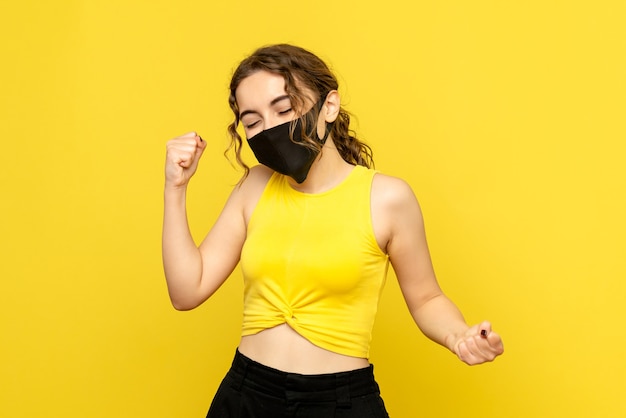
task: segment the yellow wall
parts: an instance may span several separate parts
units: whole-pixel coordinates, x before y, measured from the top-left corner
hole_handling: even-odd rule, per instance
[[[422,203],[434,260],[441,284],[473,323],[487,317],[504,337],[507,353],[495,363],[475,368],[464,366],[442,348],[426,340],[412,324],[393,277],[389,277],[375,330],[372,357],[387,405],[393,417],[622,417],[626,415],[626,330],[624,326],[626,282],[626,168],[626,7],[624,1],[386,1],[375,5],[360,1],[273,2],[151,1],[3,1],[0,7],[0,184],[0,417],[202,417],[237,345],[241,306],[239,270],[205,306],[184,314],[169,306],[160,260],[164,144],[169,137],[194,129],[210,142],[188,202],[194,237],[202,238],[239,175],[222,156],[230,114],[226,103],[228,76],[237,62],[261,43],[293,42],[319,53],[339,73],[346,106],[359,117],[355,125],[374,149],[379,170],[408,179]]]

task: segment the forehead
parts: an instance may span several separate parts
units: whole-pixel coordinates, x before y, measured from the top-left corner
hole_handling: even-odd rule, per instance
[[[285,79],[280,75],[261,70],[256,72],[242,80],[237,87],[235,94],[235,98],[240,109],[247,108],[255,108],[268,105],[271,101],[277,97],[285,94]]]

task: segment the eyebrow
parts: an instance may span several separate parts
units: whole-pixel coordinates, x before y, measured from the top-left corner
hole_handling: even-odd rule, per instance
[[[290,99],[288,95],[282,95],[280,96],[275,98],[270,102],[270,106],[273,106],[279,102],[280,102],[286,99]],[[258,114],[258,112],[253,110],[243,110],[239,115],[239,119],[242,119],[245,115],[250,114]]]

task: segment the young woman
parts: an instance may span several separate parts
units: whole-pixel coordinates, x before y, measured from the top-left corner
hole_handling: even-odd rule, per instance
[[[336,78],[320,58],[301,48],[289,45],[275,45],[258,49],[238,66],[231,81],[229,102],[235,116],[229,130],[238,162],[245,168],[245,174],[228,199],[223,210],[199,248],[192,239],[187,222],[185,200],[188,182],[195,172],[206,144],[194,131],[171,140],[167,143],[163,248],[163,264],[172,305],[181,311],[196,308],[211,296],[240,262],[244,278],[244,314],[241,340],[231,367],[213,401],[207,417],[387,417],[368,357],[373,322],[389,262],[394,269],[410,313],[425,335],[455,353],[461,360],[471,365],[492,360],[503,352],[502,341],[487,321],[470,327],[454,304],[445,296],[437,283],[428,251],[420,207],[410,187],[402,180],[373,171],[371,150],[349,131],[349,116],[341,106]],[[236,129],[240,123],[260,165],[249,168],[240,157],[243,141]]]

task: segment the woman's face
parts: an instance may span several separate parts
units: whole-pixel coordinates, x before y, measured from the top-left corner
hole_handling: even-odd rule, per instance
[[[292,104],[285,90],[285,81],[281,75],[276,74],[261,70],[256,72],[242,80],[236,89],[235,96],[239,110],[239,117],[244,129],[246,137],[250,138],[262,131],[295,119],[301,114],[297,109],[292,109]],[[313,105],[312,95],[305,88],[304,92],[307,96],[306,108],[303,113],[309,110]]]

